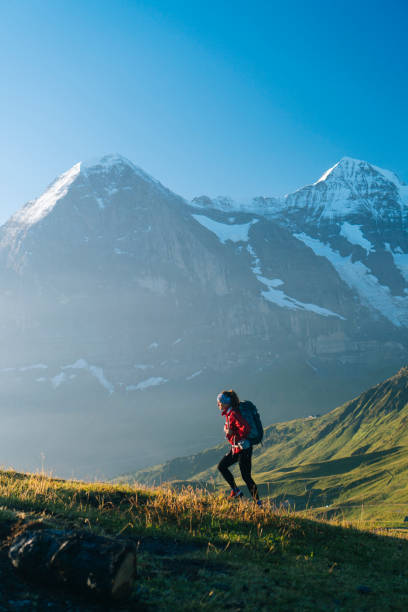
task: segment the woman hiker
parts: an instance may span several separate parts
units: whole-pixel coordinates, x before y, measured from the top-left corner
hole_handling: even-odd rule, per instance
[[[228,468],[232,465],[238,462],[243,480],[244,480],[253,499],[259,505],[261,505],[256,484],[251,476],[252,444],[247,438],[250,428],[247,422],[240,413],[239,408],[240,401],[234,390],[224,390],[217,397],[217,403],[222,415],[225,416],[225,422],[224,429],[226,438],[231,445],[231,449],[221,460],[218,465],[218,469],[231,488],[230,498],[238,498],[242,497],[243,493],[236,485],[234,477]]]

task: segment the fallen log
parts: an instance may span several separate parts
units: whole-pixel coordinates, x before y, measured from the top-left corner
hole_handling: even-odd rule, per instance
[[[99,596],[122,600],[130,595],[136,575],[136,545],[130,541],[100,536],[84,531],[65,531],[56,529],[38,528],[24,530],[13,539],[9,551],[9,557],[14,567],[27,577],[49,584],[59,583],[82,591],[95,593]]]

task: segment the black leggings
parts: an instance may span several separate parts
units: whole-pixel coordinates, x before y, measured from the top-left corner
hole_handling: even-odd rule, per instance
[[[259,499],[257,487],[251,476],[251,471],[252,447],[250,448],[243,450],[236,454],[233,454],[231,450],[222,458],[218,465],[218,469],[231,488],[232,489],[237,489],[236,484],[232,474],[228,468],[235,463],[239,462],[240,471],[243,479],[247,486],[250,493],[255,501]]]

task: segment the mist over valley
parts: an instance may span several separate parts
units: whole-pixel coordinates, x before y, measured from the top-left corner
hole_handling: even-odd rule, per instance
[[[0,378],[2,393],[1,464],[23,470],[46,469],[61,477],[109,478],[183,455],[197,452],[221,442],[222,430],[214,399],[219,389],[232,387],[258,405],[265,424],[326,412],[395,372],[407,360],[408,288],[408,244],[407,237],[408,187],[392,172],[352,158],[343,158],[317,181],[282,198],[258,197],[244,201],[201,196],[187,202],[121,155],[108,155],[88,163],[78,163],[55,180],[45,193],[16,212],[0,229],[1,325]]]

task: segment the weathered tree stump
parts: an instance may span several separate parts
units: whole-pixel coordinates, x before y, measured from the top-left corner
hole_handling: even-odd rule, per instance
[[[136,547],[133,542],[100,536],[84,531],[66,531],[54,529],[26,529],[15,537],[9,549],[9,557],[14,567],[23,573],[26,577],[50,584],[58,583],[87,592],[92,592],[100,596],[118,599],[126,598],[130,595],[136,575]]]

